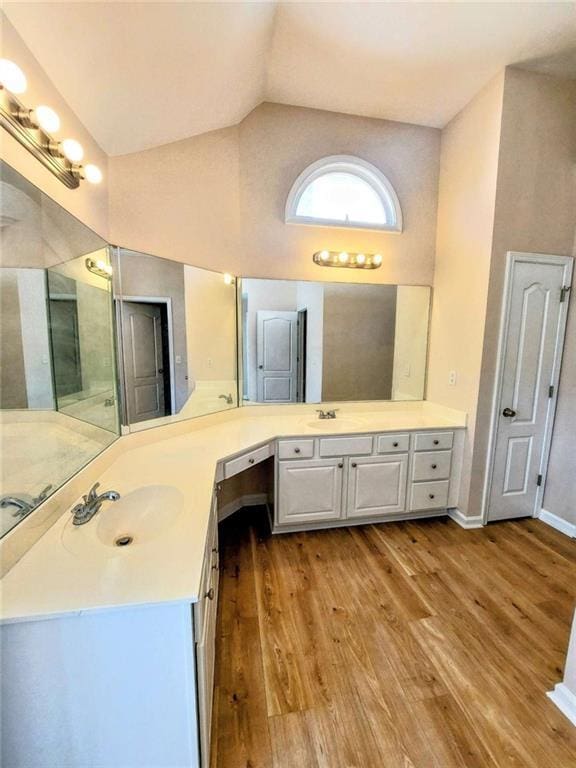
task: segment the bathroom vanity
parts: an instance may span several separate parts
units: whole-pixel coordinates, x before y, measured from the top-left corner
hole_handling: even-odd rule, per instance
[[[3,653],[3,692],[2,731],[5,768],[71,766],[180,766],[204,768],[209,764],[219,567],[218,548],[219,484],[260,463],[273,460],[275,482],[269,505],[273,533],[445,514],[456,506],[466,415],[427,403],[348,406],[340,418],[322,423],[307,406],[257,406],[120,439],[115,460],[100,478],[102,489],[117,489],[122,499],[104,506],[88,524],[75,528],[67,511],[4,577],[1,634]],[[134,538],[127,548],[113,545],[124,534]]]

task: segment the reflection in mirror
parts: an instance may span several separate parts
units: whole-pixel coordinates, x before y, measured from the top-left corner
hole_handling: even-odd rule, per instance
[[[117,426],[110,283],[92,288],[90,275],[84,265],[86,255],[98,251],[100,260],[106,261],[105,242],[3,162],[0,167],[0,416],[2,458],[0,480],[0,535],[10,530],[70,477],[111,443],[117,437]],[[98,349],[93,343],[98,336]]]
[[[115,272],[115,289],[119,335],[118,347],[122,352],[123,404],[123,418],[132,430],[145,428],[237,407],[236,356],[236,310],[235,285],[225,281],[223,274],[125,249],[117,249],[118,268]]]
[[[389,400],[421,400],[424,396],[428,334],[430,288],[426,286],[408,286],[311,282],[244,278],[242,282],[241,299],[242,335],[243,401],[267,403]]]

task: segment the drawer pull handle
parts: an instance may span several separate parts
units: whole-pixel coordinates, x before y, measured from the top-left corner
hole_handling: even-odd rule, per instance
[[[254,464],[254,460],[255,462],[254,458],[251,458],[248,460],[249,464]]]
[[[393,447],[398,447],[399,443],[396,441],[394,442],[393,443]]]
[[[438,439],[434,439],[433,442],[434,445],[438,445],[439,444],[439,440]]]
[[[437,470],[437,464],[433,464],[432,463],[431,468],[435,470],[436,468]]]
[[[210,600],[213,600],[215,595],[215,592],[213,587],[210,587],[209,591],[204,596]]]
[[[217,547],[213,547],[211,551],[212,551],[212,553],[216,554],[218,553],[218,549]]]
[[[435,494],[429,494],[429,498],[432,499],[436,498],[435,497]]]
[[[212,565],[212,570],[218,570],[219,567],[217,563]]]
[[[339,462],[341,463],[338,463],[338,468],[341,468],[339,469],[343,468],[344,464],[343,466],[343,463]]]
[[[357,466],[357,463],[356,462],[352,462],[351,466],[354,468],[358,467]]]
[[[299,447],[295,447],[297,448],[294,448],[294,453],[299,454],[301,450]]]

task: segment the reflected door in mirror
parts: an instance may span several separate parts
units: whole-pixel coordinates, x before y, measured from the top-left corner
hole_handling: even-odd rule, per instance
[[[258,401],[268,403],[277,403],[296,402],[298,373],[297,362],[297,331],[298,313],[294,311],[257,311],[257,358],[258,362],[257,381]]]
[[[166,314],[165,307],[158,304],[124,301],[122,305],[123,343],[123,351],[125,366],[125,383],[128,418],[131,423],[160,417],[166,415],[165,366],[165,348],[164,337],[167,333],[167,323],[163,318]]]

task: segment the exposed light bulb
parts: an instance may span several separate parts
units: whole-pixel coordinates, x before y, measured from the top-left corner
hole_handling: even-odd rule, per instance
[[[0,84],[5,88],[15,94],[20,94],[25,92],[27,87],[26,77],[20,68],[13,62],[7,59],[0,59]]]
[[[233,283],[233,277],[231,274],[227,273],[225,273],[224,276],[224,280],[225,284],[230,285]]]
[[[330,257],[330,255],[329,251],[325,250],[322,250],[319,255],[321,260],[323,261],[327,261]]]
[[[372,260],[373,264],[378,265],[380,265],[382,262],[382,256],[379,254],[375,254]]]
[[[48,106],[40,105],[34,109],[34,113],[37,123],[41,129],[48,133],[53,133],[58,131],[60,127],[60,119],[56,112]]]
[[[84,151],[80,143],[73,139],[65,139],[61,144],[61,149],[65,157],[72,163],[78,163],[83,159]]]
[[[338,260],[342,263],[347,263],[349,259],[348,253],[344,252],[341,252],[338,257]]]
[[[359,264],[363,264],[366,262],[366,258],[364,254],[357,254],[356,258],[356,262]]]
[[[102,181],[103,177],[102,173],[97,166],[92,164],[87,164],[89,165],[84,166],[83,172],[85,177],[87,181],[94,184],[98,184]]]

